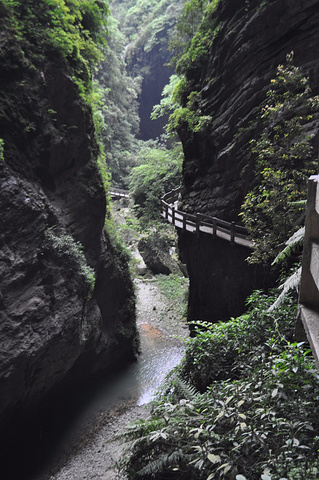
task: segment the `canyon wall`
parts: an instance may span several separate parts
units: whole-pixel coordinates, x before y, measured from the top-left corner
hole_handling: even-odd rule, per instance
[[[151,49],[147,50],[142,42],[133,43],[127,47],[125,57],[127,64],[127,72],[133,76],[140,76],[142,80],[140,93],[138,98],[139,104],[140,131],[138,137],[143,140],[155,139],[161,136],[164,132],[164,127],[167,122],[167,116],[161,117],[153,121],[150,117],[154,106],[160,103],[162,97],[161,95],[164,87],[169,82],[169,78],[173,73],[173,69],[167,65],[171,57],[167,44],[167,38],[169,34],[169,28],[167,27],[160,33],[164,37],[159,39]]]
[[[106,209],[105,193],[96,160],[98,154],[91,109],[82,99],[70,65],[56,55],[39,53],[30,42],[21,43],[14,29],[9,26],[1,10],[0,63],[0,136],[4,141],[4,149],[0,156],[0,344],[0,427],[8,425],[18,411],[27,412],[61,381],[79,379],[84,380],[99,372],[112,370],[135,358],[137,349],[134,294],[125,256],[110,239],[104,228]]]
[[[294,62],[309,76],[313,94],[319,94],[319,60],[318,55],[319,27],[319,0],[271,0],[263,2],[255,0],[220,0],[216,9],[206,16],[202,37],[206,34],[205,52],[184,69],[187,84],[184,105],[188,104],[186,98],[192,92],[196,93],[197,113],[211,119],[200,131],[191,131],[186,122],[179,127],[179,135],[183,143],[185,158],[183,172],[182,209],[192,213],[199,212],[231,221],[240,222],[238,215],[244,198],[254,181],[254,163],[249,142],[259,132],[258,115],[267,90],[279,64],[284,62],[287,54],[294,50]],[[230,246],[224,246],[217,240],[212,239],[198,240],[183,232],[179,239],[181,254],[188,266],[191,286],[189,312],[190,317],[216,321],[240,314],[245,308],[245,297],[251,289],[266,286],[268,280],[261,268],[249,266],[243,259],[248,252],[240,252]],[[315,134],[314,141],[316,152],[318,151],[318,120],[315,116],[305,128]],[[230,274],[243,279],[231,287],[226,279]],[[237,299],[229,309],[229,296]],[[242,258],[241,267],[238,271],[238,254]]]
[[[172,38],[176,23],[184,4],[184,0],[162,0],[158,2],[154,0],[147,0],[134,4],[127,0],[111,0],[112,13],[119,22],[119,28],[125,37],[127,42],[124,56],[128,74],[141,80],[141,87],[138,100],[139,104],[140,130],[138,137],[143,140],[159,138],[165,131],[165,126],[167,122],[167,116],[151,120],[150,116],[155,105],[159,104],[162,99],[162,92],[174,70],[169,64],[172,58],[172,53],[169,43]]]

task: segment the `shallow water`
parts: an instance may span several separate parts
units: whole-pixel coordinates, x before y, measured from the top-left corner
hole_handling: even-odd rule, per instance
[[[150,402],[159,387],[167,375],[182,359],[184,352],[184,346],[181,341],[167,336],[157,328],[147,323],[143,323],[137,326],[140,334],[141,346],[141,353],[137,361],[121,372],[111,381],[107,380],[99,383],[83,411],[81,416],[84,417],[97,414],[113,408],[128,405],[143,405]],[[81,422],[81,418],[77,419]]]
[[[0,459],[0,478],[6,480],[48,480],[59,477],[59,472],[81,452],[94,441],[99,431],[105,426],[109,425],[110,431],[106,427],[107,435],[113,435],[112,424],[116,418],[121,425],[121,417],[126,418],[124,425],[131,420],[128,414],[130,407],[136,407],[140,413],[143,405],[149,403],[165,377],[182,359],[185,349],[183,341],[169,336],[178,334],[183,338],[188,337],[188,327],[172,313],[171,307],[159,291],[155,282],[135,279],[137,298],[137,322],[140,335],[142,352],[137,361],[121,371],[97,381],[92,382],[90,386],[80,387],[77,391],[72,387],[67,395],[52,399],[51,407],[40,415],[39,425],[33,428],[35,434],[31,440],[18,432],[15,438],[19,439],[14,446],[7,444],[1,456],[6,458],[5,465]],[[60,478],[79,479],[77,474],[76,478],[69,476]]]
[[[135,378],[140,390],[137,404],[140,405],[150,402],[154,394],[161,384],[166,376],[182,359],[184,352],[184,345],[174,339],[164,336],[159,330],[154,327],[149,328],[149,324],[141,324],[139,329],[140,331],[142,347],[142,354],[139,360],[135,374]]]
[[[41,452],[29,456],[30,473],[24,470],[24,479],[35,480],[41,480],[50,478],[50,472],[52,473],[80,448],[106,420],[122,413],[129,407],[136,405],[143,405],[149,403],[166,376],[182,359],[184,352],[184,345],[182,341],[167,336],[157,328],[147,323],[142,323],[138,325],[141,341],[141,354],[136,362],[118,374],[112,379],[101,380],[76,398],[72,398],[70,405],[64,405],[61,414],[47,420],[48,424],[44,427]],[[62,406],[56,405],[57,413]]]

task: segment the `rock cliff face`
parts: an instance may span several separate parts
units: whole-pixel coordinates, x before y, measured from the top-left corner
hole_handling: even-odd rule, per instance
[[[200,212],[239,223],[238,214],[245,195],[253,182],[253,160],[250,155],[249,141],[258,130],[258,118],[257,114],[278,64],[283,63],[287,54],[294,50],[294,63],[309,75],[313,94],[319,94],[319,63],[317,49],[319,38],[319,0],[271,0],[263,2],[255,0],[228,0],[219,2],[217,9],[207,20],[219,28],[211,30],[211,47],[198,66],[187,69],[186,76],[189,87],[188,94],[192,91],[198,92],[198,110],[203,115],[212,117],[212,123],[200,132],[191,132],[183,125],[179,133],[183,143],[185,156],[183,176],[183,208],[192,212]],[[264,282],[262,273],[254,270],[255,280],[250,268],[242,262],[242,274],[250,278],[248,287],[239,296],[230,311],[225,302],[228,290],[225,279],[229,271],[228,265],[237,261],[237,251],[230,247],[226,250],[215,241],[196,241],[187,233],[180,235],[180,250],[189,267],[191,277],[190,310],[192,318],[203,318],[215,320],[228,318],[229,314],[236,315],[244,309],[244,297],[249,289],[261,286]],[[316,135],[314,144],[318,145],[318,121],[308,126]],[[203,272],[214,271],[216,267],[219,272],[213,283],[209,273],[203,280]],[[196,303],[197,293],[201,289],[201,301]],[[235,286],[233,292],[236,297],[238,290]],[[239,281],[238,285],[242,291],[243,286]],[[196,265],[193,260],[195,254],[197,258]]]
[[[4,153],[0,161],[0,368],[0,428],[13,417],[18,408],[28,409],[61,381],[67,378],[86,377],[100,371],[115,368],[136,356],[136,335],[133,288],[130,280],[126,261],[113,245],[103,229],[106,209],[104,191],[96,162],[97,150],[91,111],[81,99],[70,69],[56,57],[46,58],[34,54],[28,44],[23,52],[14,33],[2,23],[0,39],[0,99],[1,137],[4,141]]]
[[[126,54],[127,68],[129,73],[133,75],[141,75],[142,78],[141,89],[139,96],[139,107],[140,127],[139,138],[143,140],[155,139],[164,133],[164,128],[167,122],[167,117],[163,117],[153,120],[150,118],[154,105],[159,104],[162,98],[162,91],[166,84],[169,83],[169,77],[173,74],[173,69],[167,66],[171,56],[167,49],[167,45],[161,46],[155,45],[151,51],[145,51],[142,44],[137,46],[131,46],[127,49]],[[165,38],[169,35],[166,31]]]

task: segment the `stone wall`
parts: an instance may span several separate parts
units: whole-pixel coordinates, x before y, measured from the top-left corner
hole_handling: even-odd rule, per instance
[[[300,317],[297,326],[297,335],[300,335],[300,319],[312,349],[318,367],[319,369],[319,175],[315,175],[310,178],[308,191],[307,208],[303,254],[302,263],[302,271],[299,298],[299,309]]]

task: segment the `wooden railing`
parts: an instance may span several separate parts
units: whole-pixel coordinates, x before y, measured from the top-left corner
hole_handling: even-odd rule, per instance
[[[114,188],[116,187],[110,187],[109,193],[111,197],[111,198],[115,198],[119,199],[124,198],[128,198],[129,196],[129,191],[124,189]]]
[[[235,222],[227,222],[216,217],[209,216],[199,213],[195,215],[186,213],[182,211],[178,210],[178,201],[181,188],[180,187],[169,192],[163,196],[161,200],[162,206],[162,216],[176,227],[193,233],[198,233],[203,232],[228,241],[233,244],[237,244],[249,248],[253,248],[253,244],[248,238],[246,229],[243,227],[235,224]]]

